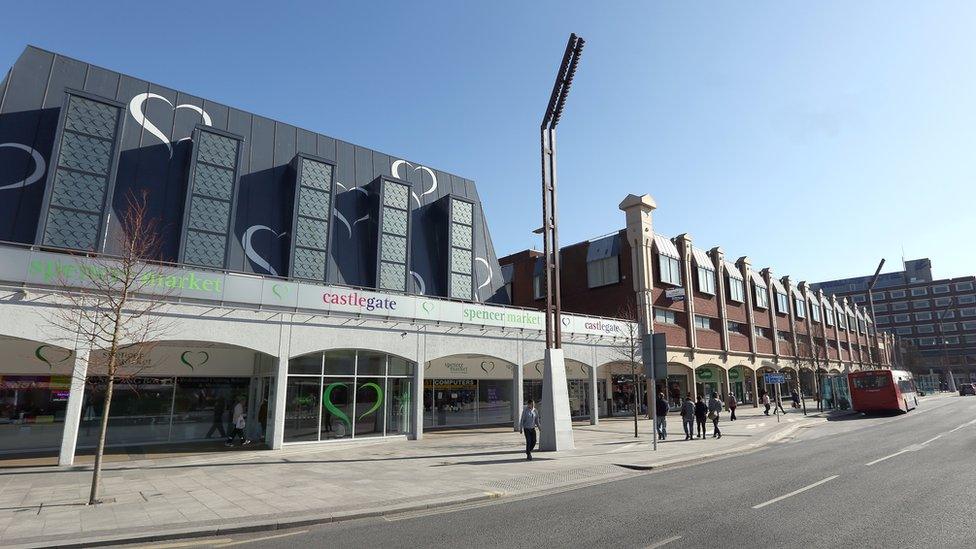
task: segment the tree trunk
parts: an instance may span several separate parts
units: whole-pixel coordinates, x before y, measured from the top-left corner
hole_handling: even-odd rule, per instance
[[[636,439],[639,436],[638,429],[638,384],[635,363],[632,359],[631,363],[632,369],[633,397],[634,425],[634,435]]]
[[[98,496],[100,482],[102,462],[107,433],[109,416],[114,386],[114,375],[110,373],[108,377],[107,385],[101,421],[101,426],[95,458],[90,496],[88,504],[93,505],[99,503]]]

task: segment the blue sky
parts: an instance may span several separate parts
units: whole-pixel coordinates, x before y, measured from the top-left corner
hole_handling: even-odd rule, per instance
[[[810,281],[869,274],[882,256],[893,271],[902,257],[932,257],[936,277],[976,274],[972,252],[976,226],[976,53],[970,37],[976,25],[976,4],[969,2],[832,1],[676,2],[224,2],[33,2],[7,3],[0,41],[0,64],[10,64],[29,43],[468,177],[477,181],[499,256],[538,244],[539,186],[538,126],[568,34],[575,31],[588,41],[559,131],[561,239],[564,245],[604,234],[624,226],[617,204],[627,193],[650,193],[656,200],[655,230],[671,237],[687,231],[702,248],[721,245],[729,257],[749,255],[755,265]]]

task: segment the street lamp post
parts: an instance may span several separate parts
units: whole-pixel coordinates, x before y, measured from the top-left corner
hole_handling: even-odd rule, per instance
[[[877,336],[877,326],[875,316],[873,294],[873,290],[878,280],[882,268],[885,262],[885,258],[882,258],[877,268],[875,273],[870,282],[867,290],[871,319],[868,336],[871,337],[871,331],[873,328],[873,344],[871,350],[871,356],[873,361],[877,355],[879,346]]]
[[[956,391],[956,387],[953,374],[951,368],[947,368],[948,350],[944,332],[943,323],[946,314],[948,310],[953,304],[955,300],[955,296],[951,296],[948,303],[938,315],[937,322],[940,345],[942,351],[940,363],[943,370],[947,372],[948,376],[948,389],[953,392]]]
[[[585,42],[575,34],[571,33],[540,128],[541,139],[542,187],[542,226],[546,297],[545,302],[545,334],[546,344],[543,386],[541,449],[545,451],[572,449],[574,445],[566,381],[565,363],[561,341],[560,262],[558,238],[555,130],[560,120]]]

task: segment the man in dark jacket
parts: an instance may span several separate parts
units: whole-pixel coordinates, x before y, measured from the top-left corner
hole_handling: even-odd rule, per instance
[[[694,412],[697,428],[697,438],[701,438],[704,439],[706,434],[706,420],[708,412],[708,407],[700,394],[694,407]]]
[[[695,417],[695,404],[692,402],[690,394],[685,399],[681,407],[681,415],[683,428],[686,436],[685,440],[690,440],[693,438]]]
[[[657,394],[656,407],[656,427],[659,440],[665,440],[667,435],[667,431],[666,416],[669,410],[668,402],[664,397],[664,393],[662,392]]]

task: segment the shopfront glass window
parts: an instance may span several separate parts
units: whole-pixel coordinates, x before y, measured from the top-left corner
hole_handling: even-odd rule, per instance
[[[477,423],[476,407],[477,391],[477,384],[476,380],[436,379],[432,382],[433,426],[437,427],[457,425],[471,425]]]
[[[290,359],[288,366],[288,373],[294,375],[322,375],[322,353],[316,353],[314,354],[301,356]]]
[[[325,353],[325,358],[324,375],[352,375],[355,373],[356,351],[352,350],[341,350],[337,351],[330,351]]]
[[[174,400],[174,409],[170,441],[186,441],[216,438],[225,438],[232,430],[231,421],[232,411],[238,397],[247,397],[250,383],[249,378],[180,377],[176,381],[176,392]]]
[[[322,415],[320,436],[322,440],[350,438],[353,432],[353,423],[355,416],[353,408],[353,401],[355,389],[353,380],[348,378],[331,378],[327,377],[323,379],[322,400]]]
[[[357,370],[357,375],[362,376],[366,375],[381,376],[386,375],[386,355],[382,353],[378,353],[367,351],[360,351],[358,355]]]
[[[308,441],[318,440],[321,385],[321,376],[313,377],[289,377],[286,392],[286,404],[284,434],[284,440],[289,442]]]
[[[508,380],[478,380],[478,401],[479,423],[485,424],[502,423],[512,421],[512,382]]]
[[[356,386],[355,421],[355,437],[376,436],[382,436],[384,432],[384,426],[385,414],[383,408],[385,401],[385,378],[369,378],[357,377]]]
[[[412,432],[412,421],[413,381],[408,378],[389,378],[387,384],[387,435],[406,435]]]
[[[47,450],[56,451],[60,446],[70,384],[70,376],[16,376],[2,375],[0,379],[0,452],[13,451],[36,451]]]
[[[113,386],[113,397],[110,405],[109,424],[106,443],[110,445],[161,442],[169,441],[170,423],[174,392],[174,378],[131,377],[116,380]],[[82,419],[78,435],[78,446],[95,446],[98,439],[107,383],[105,378],[89,378],[82,410]]]

